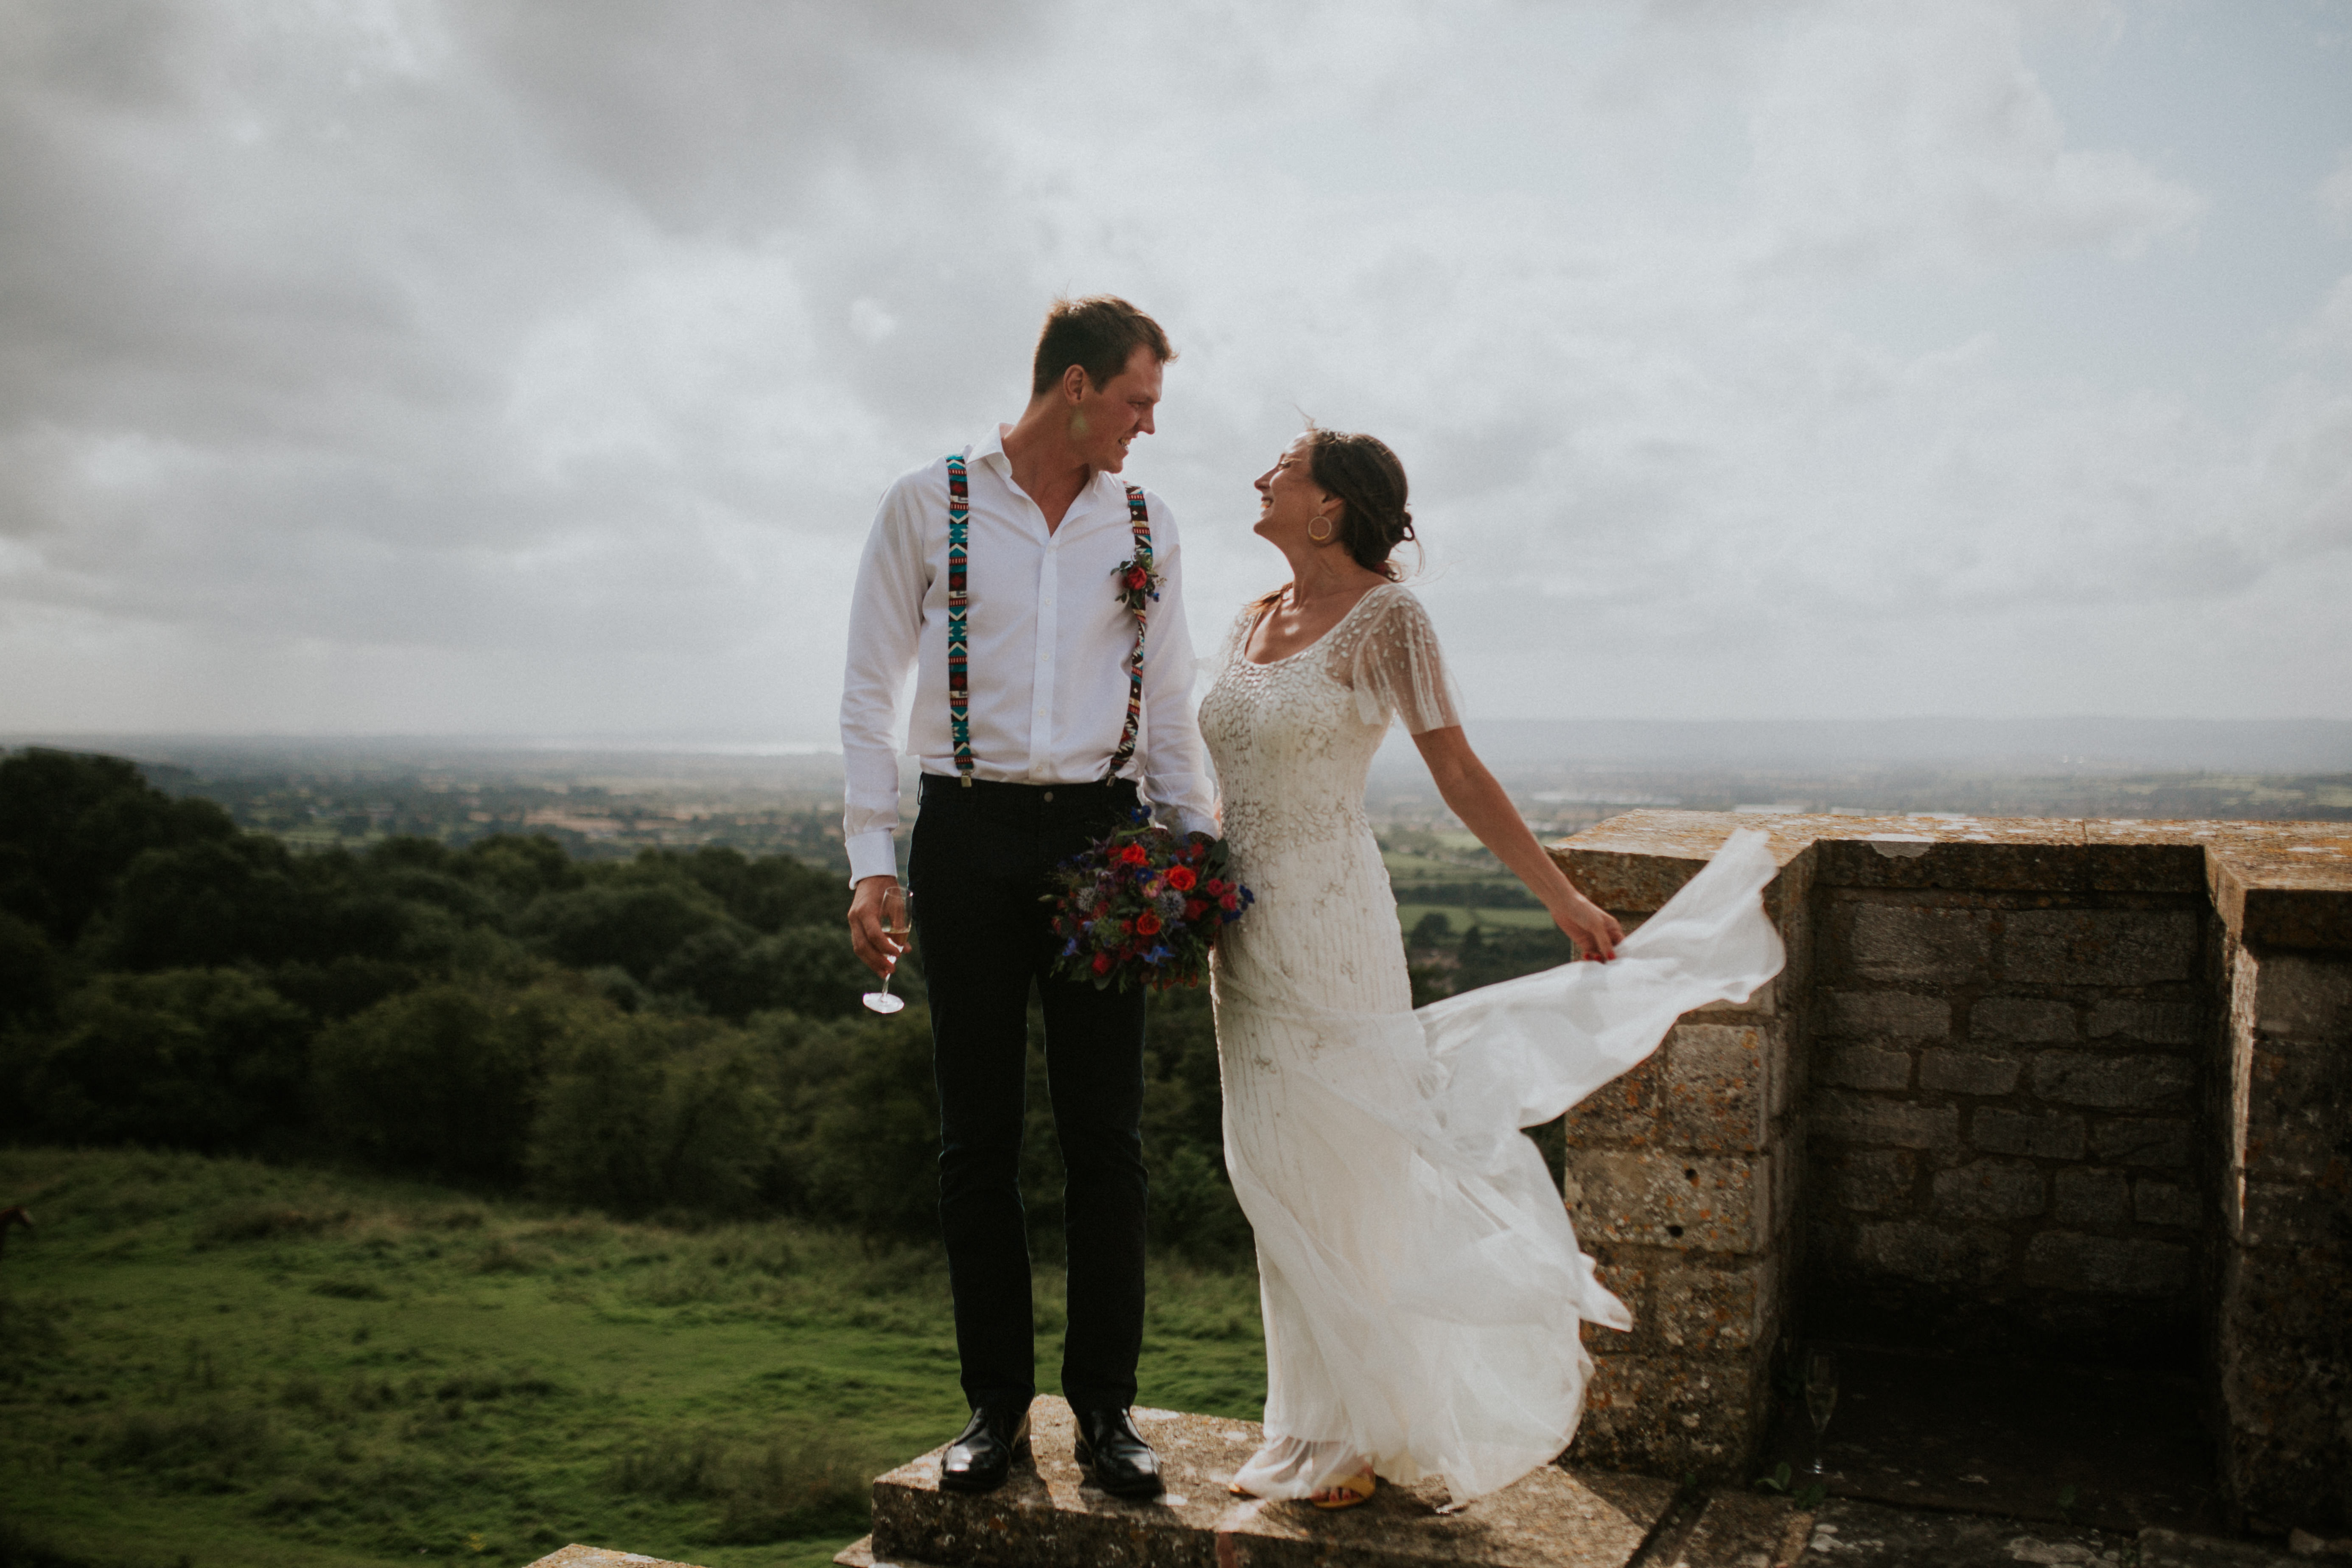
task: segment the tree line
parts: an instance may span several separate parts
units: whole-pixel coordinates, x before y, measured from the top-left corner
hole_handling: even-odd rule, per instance
[[[886,1238],[935,1230],[936,1112],[919,963],[909,959],[896,987],[919,1005],[889,1020],[870,1019],[856,1000],[872,983],[847,944],[841,877],[787,856],[649,848],[625,861],[577,861],[550,837],[501,834],[457,848],[425,837],[390,837],[364,849],[302,853],[238,826],[213,802],[167,795],[121,758],[33,748],[0,757],[0,1140],[79,1144],[139,1144],[366,1166],[629,1213],[801,1215]],[[1180,991],[1152,999],[1145,1129],[1156,1242],[1208,1260],[1244,1256],[1248,1234],[1223,1179],[1215,1054],[1205,994]],[[1041,1080],[1034,1086],[1022,1181],[1043,1253],[1058,1245],[1062,1177]]]

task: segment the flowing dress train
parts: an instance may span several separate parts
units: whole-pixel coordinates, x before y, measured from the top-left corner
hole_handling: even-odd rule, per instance
[[[1236,874],[1257,896],[1250,914],[1223,932],[1212,963],[1227,1168],[1257,1245],[1267,1357],[1266,1443],[1235,1479],[1262,1498],[1304,1498],[1366,1462],[1401,1484],[1440,1474],[1458,1501],[1496,1489],[1559,1455],[1574,1435],[1591,1364],[1579,1338],[1582,1321],[1630,1329],[1630,1313],[1596,1279],[1538,1150],[1519,1129],[1546,1122],[1648,1055],[1683,1011],[1717,1000],[1742,1001],[1780,969],[1783,952],[1758,896],[1777,869],[1759,833],[1735,833],[1706,868],[1602,963],[1576,963],[1414,1009],[1388,879],[1363,805],[1369,763],[1394,717],[1414,733],[1458,722],[1433,630],[1415,596],[1394,584],[1373,588],[1323,638],[1286,658],[1258,665],[1242,655],[1251,616],[1238,622],[1200,717],[1223,791],[1223,826]]]

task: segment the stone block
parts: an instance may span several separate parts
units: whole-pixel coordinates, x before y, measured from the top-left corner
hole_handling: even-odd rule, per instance
[[[2138,1568],[2311,1568],[2311,1564],[2267,1543],[2188,1533],[2153,1526],[2142,1528],[2138,1535]]]
[[[1833,1147],[1816,1152],[1809,1172],[1824,1204],[1859,1213],[1893,1213],[1910,1207],[1916,1184],[1918,1155],[1905,1150],[1866,1150]]]
[[[1664,1044],[1663,1138],[1665,1146],[1705,1153],[1751,1153],[1763,1146],[1766,1126],[1766,1028],[1762,1026],[1682,1023],[1671,1031]]]
[[[2074,1009],[2065,1002],[2036,998],[1987,997],[1974,1002],[1969,1010],[1969,1032],[1971,1038],[2032,1043],[2071,1041],[2075,1038]]]
[[[2084,1118],[2072,1115],[2022,1112],[1982,1105],[1972,1111],[1969,1125],[1969,1143],[1986,1152],[2037,1158],[2073,1160],[2083,1157],[2087,1135]]]
[[[1793,1041],[1798,1026],[1791,1020],[1772,1020],[1764,1025],[1767,1047],[1767,1118],[1779,1118],[1786,1114],[1793,1103],[1798,1089]]]
[[[2352,1293],[2352,1268],[2322,1267],[2293,1252],[2223,1247],[2222,1285],[2218,1315],[2225,1367],[2234,1360],[2308,1359],[2315,1365],[2335,1364],[2343,1387],[2352,1392],[2352,1336],[2347,1335],[2343,1303]],[[2300,1393],[2300,1379],[2293,1379],[2293,1392]]]
[[[2069,984],[2145,985],[2192,980],[2196,976],[2200,947],[2200,921],[2190,910],[2019,910],[2007,915],[2003,942],[2003,973],[2008,981]]]
[[[1563,1185],[1567,1204],[1580,1236],[1608,1242],[1700,1251],[1750,1252],[1763,1249],[1770,1203],[1768,1157],[1686,1155],[1654,1150],[1582,1150],[1570,1152]]]
[[[1841,1090],[1824,1089],[1814,1095],[1812,1128],[1815,1138],[1831,1142],[1921,1149],[1949,1149],[1958,1145],[1958,1110],[1950,1106],[1929,1106]]]
[[[2192,1126],[2186,1119],[2105,1119],[2095,1121],[2091,1128],[2091,1147],[2100,1159],[2136,1166],[2180,1167],[2189,1163],[2192,1147]]]
[[[2254,960],[2256,1026],[2265,1034],[2281,1037],[2341,1043],[2352,1040],[2352,960],[2339,955],[2266,952]]]
[[[691,1565],[611,1548],[602,1548],[582,1543],[572,1543],[529,1564],[527,1568],[695,1568]]]
[[[2029,1163],[1999,1160],[1981,1160],[1936,1173],[1931,1183],[1935,1211],[1942,1218],[1962,1221],[2005,1221],[2027,1218],[2042,1214],[2047,1203],[2046,1183],[2041,1169]]]
[[[2314,1516],[2343,1500],[2344,1477],[2352,1469],[2352,1432],[2345,1428],[2343,1400],[2352,1389],[2352,1336],[2346,1332],[2345,1301],[2352,1297],[2352,1270],[2289,1250],[2266,1251],[2224,1247],[2217,1327],[2217,1367],[2224,1419],[2219,1443],[2223,1474],[2237,1500],[2274,1520],[2318,1525],[2328,1521]]]
[[[2172,1183],[2143,1178],[2133,1184],[2133,1205],[2135,1217],[2144,1224],[2190,1228],[2197,1227],[2201,1218],[2200,1205],[2194,1189]]]
[[[2022,1273],[2027,1284],[2051,1289],[2153,1297],[2180,1295],[2189,1289],[2192,1258],[2190,1247],[2179,1244],[2051,1231],[2033,1236],[2027,1245]]]
[[[1710,1498],[1667,1568],[1791,1568],[1807,1550],[1815,1516],[1797,1510],[1789,1500],[1724,1490]]]
[[[2193,1004],[2160,1002],[2128,998],[2104,997],[2093,1002],[2088,1020],[2088,1035],[2095,1040],[2119,1038],[2141,1044],[2192,1046],[2201,1037],[2201,1010]]]
[[[2195,1081],[2194,1063],[2179,1056],[2130,1055],[2048,1049],[2036,1055],[2032,1062],[2032,1081],[2035,1095],[2047,1101],[2107,1110],[2154,1110],[2185,1108]]]
[[[2026,831],[2047,836],[2038,841],[2019,836],[1997,842],[1954,838],[1936,841],[1942,825],[1897,818],[1895,823],[1860,830],[1850,820],[1832,833],[1895,832],[1894,838],[1824,838],[1816,847],[1821,883],[1837,888],[1975,891],[2076,889],[2087,884],[2087,861],[2078,836],[2058,840],[2071,825],[2041,822]]]
[[[2245,1142],[2243,1163],[2248,1173],[2265,1180],[2316,1182],[2336,1170],[2345,1152],[2346,1130],[2352,1129],[2352,1044],[2325,1045],[2265,1040],[2249,1052],[2243,1112]]]
[[[2241,1187],[2242,1205],[2235,1230],[2243,1245],[2250,1247],[2291,1248],[2336,1259],[2337,1268],[2352,1247],[2352,1215],[2347,1215],[2342,1192],[2326,1192],[2304,1184],[2284,1184],[2248,1180]]]
[[[1719,1476],[1746,1462],[1763,1429],[1766,1387],[1759,1357],[1685,1353],[1658,1355],[1597,1354],[1582,1421],[1568,1458],[1575,1464]]]
[[[1644,1146],[1659,1142],[1666,1065],[1661,1055],[1654,1054],[1601,1087],[1568,1112],[1562,1129],[1570,1148],[1620,1144]]]
[[[1838,992],[1826,994],[1826,1029],[1830,1034],[1854,1037],[1888,1036],[1913,1038],[1942,1038],[1949,1033],[1951,1004],[1941,998],[1891,992]]]
[[[1768,1342],[1766,1329],[1773,1309],[1774,1268],[1768,1259],[1754,1258],[1718,1269],[1687,1265],[1659,1268],[1652,1299],[1653,1326],[1657,1344],[1675,1352],[1740,1352]]]
[[[1862,1273],[1887,1275],[1927,1284],[1979,1289],[2001,1277],[2010,1268],[2011,1242],[2006,1233],[1987,1226],[1944,1227],[1917,1221],[1867,1222],[1854,1228],[1850,1257],[1853,1266]]]
[[[1884,1090],[1901,1090],[1909,1089],[1914,1061],[1909,1052],[1864,1045],[1825,1047],[1814,1069],[1817,1082],[1852,1089]]]
[[[1923,1053],[1919,1066],[1920,1088],[1932,1092],[1984,1096],[2004,1096],[2014,1090],[2023,1068],[2019,1058],[1938,1048]]]
[[[2055,1175],[2056,1202],[2053,1215],[2060,1224],[2078,1227],[2115,1226],[2128,1224],[2133,1215],[2128,1179],[2123,1171],[2112,1168],[2077,1165],[2062,1169]]]
[[[1837,907],[1847,927],[1844,935],[1854,974],[1866,980],[1962,984],[1978,984],[1990,978],[1991,913],[1977,909],[1871,903],[1845,903]]]

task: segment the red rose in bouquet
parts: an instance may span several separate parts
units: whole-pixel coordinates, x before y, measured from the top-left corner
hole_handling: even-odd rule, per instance
[[[1131,821],[1057,869],[1058,891],[1046,896],[1055,906],[1054,930],[1065,942],[1055,967],[1068,977],[1091,980],[1100,990],[1138,982],[1153,989],[1198,984],[1205,973],[1209,953],[1222,927],[1241,917],[1254,899],[1249,890],[1230,879],[1226,847],[1201,834],[1181,837],[1151,824],[1140,810]]]

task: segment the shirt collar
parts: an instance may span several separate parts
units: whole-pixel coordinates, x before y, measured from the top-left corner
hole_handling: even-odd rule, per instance
[[[1003,478],[1009,481],[1012,478],[1010,459],[1003,447],[1003,438],[1012,426],[1000,423],[992,426],[982,438],[972,446],[968,462],[991,464]],[[1125,515],[1125,481],[1118,475],[1103,470],[1096,470],[1080,500],[1090,507],[1116,497],[1121,514]]]

